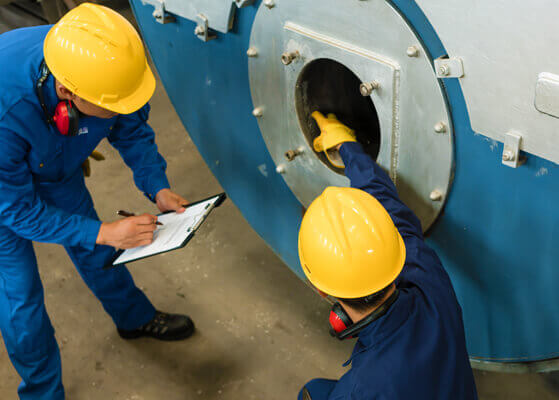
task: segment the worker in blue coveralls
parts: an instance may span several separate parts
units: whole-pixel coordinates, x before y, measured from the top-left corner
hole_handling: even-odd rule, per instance
[[[316,152],[324,152],[334,166],[343,167],[351,183],[351,188],[329,187],[311,204],[303,218],[299,234],[299,254],[304,273],[320,294],[330,296],[335,300],[330,316],[331,332],[340,339],[358,338],[351,357],[346,363],[352,367],[340,380],[316,379],[307,383],[299,394],[299,399],[326,400],[411,400],[477,400],[475,384],[466,348],[462,314],[450,280],[435,252],[425,244],[419,220],[399,198],[395,187],[387,174],[371,158],[356,141],[354,132],[337,120],[332,113],[327,118],[317,112],[313,114],[322,134],[313,142]]]
[[[10,358],[22,381],[18,391],[21,399],[64,400],[59,349],[44,304],[44,296],[31,241],[58,243],[63,245],[85,282],[112,318],[121,336],[126,339],[148,336],[163,340],[178,340],[190,336],[195,329],[190,317],[159,312],[136,286],[126,267],[102,269],[113,258],[116,248],[127,249],[152,242],[157,217],[145,214],[112,222],[101,222],[96,214],[91,197],[85,185],[81,166],[102,139],[107,138],[133,171],[135,183],[160,210],[184,211],[185,199],[171,191],[165,174],[166,164],[156,147],[153,130],[147,124],[149,109],[148,101],[155,89],[155,79],[147,63],[141,39],[130,23],[111,9],[91,4],[83,4],[67,13],[56,25],[13,30],[0,36],[0,189],[0,329]]]

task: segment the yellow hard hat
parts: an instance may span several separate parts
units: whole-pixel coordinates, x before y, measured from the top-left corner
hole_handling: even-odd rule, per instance
[[[377,199],[363,191],[353,188],[328,187],[309,207],[303,218],[299,233],[298,245],[300,261],[306,276],[313,285],[321,291],[334,297],[351,299],[367,296],[385,288],[395,280],[403,268],[406,256],[405,245],[389,214]]]
[[[132,25],[122,16],[109,8],[89,3],[84,3],[65,14],[50,30],[44,40],[44,55],[46,64],[56,79],[72,92],[82,98],[105,109],[121,114],[128,114],[136,111],[147,103],[155,89],[155,79],[148,65],[141,39]]]

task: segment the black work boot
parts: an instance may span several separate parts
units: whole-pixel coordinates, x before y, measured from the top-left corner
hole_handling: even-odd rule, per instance
[[[134,330],[125,330],[117,329],[120,336],[124,339],[133,339],[143,337],[151,337],[159,340],[170,341],[185,339],[192,335],[195,329],[193,321],[188,316],[184,315],[170,314],[158,311],[156,311],[155,317],[150,321],[144,325]]]

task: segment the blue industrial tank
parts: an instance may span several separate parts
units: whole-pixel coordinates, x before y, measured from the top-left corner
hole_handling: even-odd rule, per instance
[[[517,0],[482,2],[423,0],[410,1],[326,0],[131,0],[132,6],[150,53],[174,107],[210,169],[249,222],[291,270],[303,278],[297,254],[297,233],[304,208],[328,185],[348,185],[347,178],[312,150],[311,143],[318,131],[308,116],[315,109],[337,113],[341,120],[357,129],[359,140],[395,182],[401,197],[419,215],[429,244],[436,249],[452,279],[463,310],[468,346],[474,366],[502,369],[556,369],[559,352],[559,167],[559,53],[555,52],[553,38],[559,29],[553,17],[559,13],[559,4],[543,0],[528,3]]]

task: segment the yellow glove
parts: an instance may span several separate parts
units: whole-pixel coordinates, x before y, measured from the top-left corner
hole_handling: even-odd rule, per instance
[[[87,158],[82,164],[82,170],[85,177],[89,177],[91,174],[91,168],[89,158]],[[105,158],[102,153],[98,152],[99,151],[94,150],[89,157],[97,161],[101,161],[106,159]]]
[[[324,151],[331,164],[338,168],[344,168],[344,165],[335,147],[340,144],[346,142],[356,142],[356,137],[354,131],[340,122],[333,113],[329,113],[326,119],[323,114],[315,110],[311,115],[315,120],[321,132],[320,136],[314,139],[313,144],[314,149],[316,152],[320,152]]]

